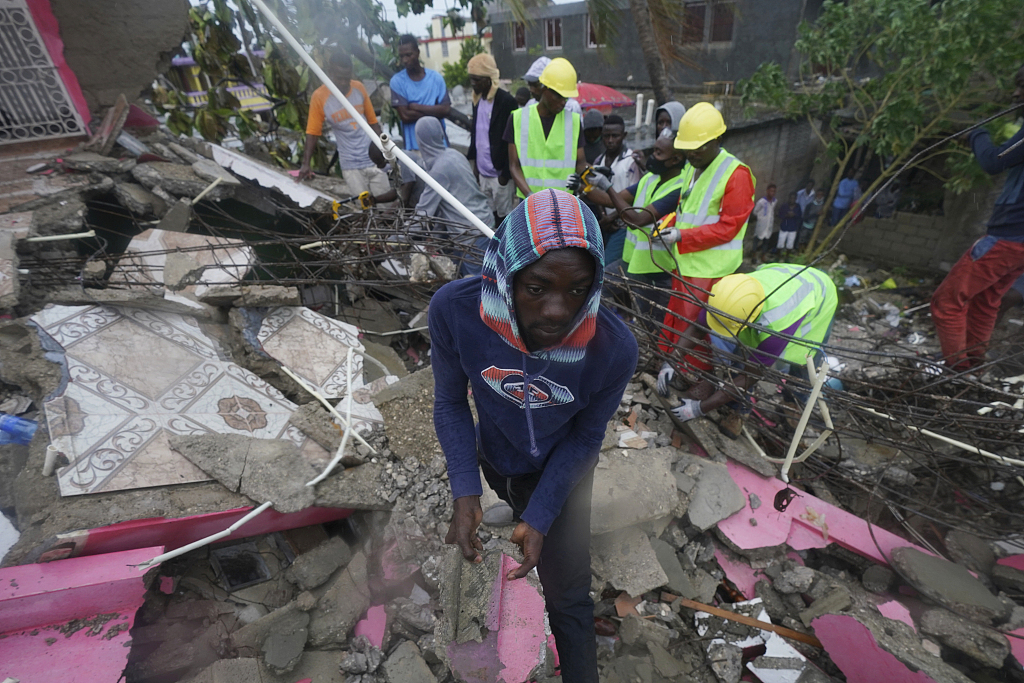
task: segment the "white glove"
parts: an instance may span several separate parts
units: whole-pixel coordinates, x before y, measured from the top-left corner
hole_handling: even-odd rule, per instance
[[[675,375],[675,370],[669,363],[664,362],[659,372],[657,382],[657,390],[660,395],[664,396],[668,396],[668,386],[674,377]]]
[[[573,173],[567,177],[566,187],[569,192],[574,194],[580,189],[581,185],[581,179],[578,173]]]
[[[658,237],[666,244],[673,244],[678,242],[681,238],[681,231],[677,228],[668,228],[658,232]]]
[[[606,192],[611,188],[611,169],[607,167],[594,167],[594,173],[592,173],[588,179],[593,188]]]
[[[681,405],[676,408],[672,409],[672,413],[680,420],[685,422],[695,418],[704,416],[700,406],[700,401],[695,399],[683,399]]]

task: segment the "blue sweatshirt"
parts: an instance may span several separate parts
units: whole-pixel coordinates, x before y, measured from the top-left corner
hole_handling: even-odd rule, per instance
[[[998,147],[992,143],[988,132],[983,129],[977,129],[970,135],[970,145],[982,169],[992,175],[1007,171],[1002,191],[995,203],[988,225],[988,234],[998,238],[1024,242],[1024,143],[1000,159],[999,154],[1024,138],[1024,126],[1010,140]]]
[[[559,193],[558,204],[579,206],[576,224],[563,213],[555,223],[537,228],[537,217],[525,218],[536,195],[519,206],[500,227],[485,256],[483,276],[448,283],[433,296],[428,311],[435,382],[434,424],[447,461],[451,490],[455,498],[481,494],[476,433],[468,402],[467,387],[471,389],[479,418],[479,453],[497,473],[508,477],[542,472],[522,519],[545,535],[576,484],[596,465],[607,424],[615,412],[637,363],[637,340],[619,319],[599,305],[604,264],[600,230],[592,213],[566,193]],[[518,333],[512,298],[513,275],[554,248],[587,247],[597,263],[594,285],[569,334],[559,346],[529,354]],[[524,386],[528,387],[529,403],[524,403]]]

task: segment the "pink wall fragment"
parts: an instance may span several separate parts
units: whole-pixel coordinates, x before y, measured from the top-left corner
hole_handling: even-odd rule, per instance
[[[755,584],[763,578],[751,567],[741,561],[735,561],[726,554],[720,547],[715,550],[715,558],[727,577],[748,600],[755,598]]]
[[[1024,554],[1018,554],[997,560],[997,564],[1011,567],[1019,570],[1024,571]]]
[[[355,636],[365,635],[374,647],[381,649],[386,629],[386,613],[383,605],[376,605],[370,607],[367,611],[366,616],[356,624],[354,631]]]
[[[908,541],[876,526],[869,530],[867,522],[860,517],[828,504],[806,492],[800,492],[784,512],[778,512],[772,504],[777,492],[787,487],[780,479],[763,477],[742,465],[730,460],[727,465],[734,482],[748,495],[754,492],[763,503],[757,510],[751,510],[749,506],[718,524],[718,528],[737,546],[746,549],[776,546],[785,543],[797,550],[825,547],[831,541],[880,563],[886,564],[886,558],[894,548],[906,546],[917,547]],[[828,526],[828,541],[824,538],[822,529],[804,518],[824,519]],[[750,524],[752,518],[757,525]]]
[[[933,679],[921,671],[913,672],[893,655],[881,649],[870,630],[851,616],[828,614],[813,619],[812,625],[815,633],[833,661],[846,676],[849,683],[936,683]]]
[[[64,45],[60,35],[60,29],[56,18],[52,12],[49,0],[27,0],[27,6],[35,24],[73,104],[81,117],[87,131],[91,116],[85,99],[76,76],[64,59]]]
[[[890,619],[901,621],[908,625],[916,631],[917,630],[910,612],[908,608],[898,601],[893,600],[876,606],[878,611],[884,616]]]
[[[1024,665],[1024,628],[1021,628],[1014,631],[1008,632],[1008,642],[1009,640],[1012,655],[1020,664]]]

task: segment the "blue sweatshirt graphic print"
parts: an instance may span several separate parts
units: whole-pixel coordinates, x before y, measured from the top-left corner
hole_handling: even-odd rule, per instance
[[[466,389],[471,389],[479,418],[479,453],[497,473],[507,477],[542,473],[522,519],[545,535],[574,487],[596,464],[608,421],[614,414],[637,363],[637,341],[621,321],[600,305],[603,259],[602,235],[593,214],[568,193],[546,190],[521,203],[500,226],[485,255],[482,276],[454,281],[442,287],[431,300],[429,317],[435,385],[434,426],[446,458],[453,498],[481,494],[476,436]],[[519,332],[514,308],[513,287],[515,273],[540,259],[547,251],[570,247],[584,248],[596,259],[595,282],[569,333],[559,345],[529,354]]]

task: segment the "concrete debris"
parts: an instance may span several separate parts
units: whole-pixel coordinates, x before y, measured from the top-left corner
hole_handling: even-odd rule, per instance
[[[738,683],[743,672],[742,655],[742,650],[735,645],[723,642],[717,642],[708,646],[708,660],[712,670],[721,683]]]
[[[172,195],[179,197],[195,198],[206,190],[211,181],[201,177],[189,166],[166,162],[155,161],[136,165],[131,169],[131,175],[140,183],[151,190],[158,186]],[[205,195],[206,200],[217,200],[225,198],[230,195],[230,190],[222,183]]]
[[[634,615],[627,615],[622,621],[619,630],[619,636],[626,645],[653,644],[662,648],[667,648],[671,642],[674,632],[652,621],[646,620]]]
[[[682,453],[675,465],[676,469],[696,481],[696,486],[690,491],[687,513],[690,523],[702,531],[710,529],[723,520],[746,508],[748,500],[741,489],[735,483],[725,465]]]
[[[238,186],[242,184],[235,176],[218,164],[210,160],[197,158],[195,161],[191,162],[191,168],[198,177],[208,182],[212,182],[216,180],[220,180],[220,185],[229,186]]]
[[[1015,594],[1019,595],[1024,594],[1024,571],[1013,567],[1001,564],[993,564],[991,571],[991,577],[996,586],[1010,594]]]
[[[303,655],[308,635],[307,627],[309,620],[309,615],[304,612],[298,612],[299,617],[287,625],[279,624],[263,643],[261,650],[264,662],[271,671],[278,674],[285,674],[293,670],[298,664]]]
[[[416,644],[407,640],[402,643],[396,648],[382,665],[386,683],[436,683],[437,679],[427,665]]]
[[[594,476],[591,521],[591,534],[598,535],[668,516],[676,504],[676,483],[671,471],[671,465],[676,456],[675,449],[663,448],[643,451],[630,456],[630,451],[610,450],[601,454]]]
[[[1010,616],[1010,608],[993,594],[964,567],[914,549],[905,547],[896,549],[891,553],[891,562],[903,578],[923,594],[941,605],[945,605],[959,613],[984,623],[1001,623]]]
[[[256,308],[274,306],[291,306],[299,304],[301,298],[296,288],[274,285],[218,285],[209,287],[204,293],[197,295],[200,301],[215,306],[227,306]]]
[[[391,510],[397,495],[393,499],[383,487],[387,478],[385,466],[375,463],[366,463],[360,466],[334,472],[326,479],[316,486],[316,506],[367,510]]]
[[[785,594],[794,593],[805,593],[809,591],[816,577],[816,573],[812,569],[802,566],[798,566],[789,570],[783,571],[779,575],[773,582],[773,587],[778,591]]]
[[[953,529],[945,537],[946,550],[953,561],[966,567],[971,571],[989,574],[995,565],[996,559],[992,546],[987,542],[973,535],[957,529]]]
[[[135,183],[121,182],[114,185],[114,194],[120,204],[135,216],[144,218],[152,216],[163,219],[168,210],[168,204],[155,194],[141,185]]]
[[[668,578],[661,565],[646,533],[637,527],[628,527],[610,533],[593,537],[591,542],[592,568],[595,573],[610,583],[617,589],[625,591],[633,596],[639,596],[660,586],[666,585]]]
[[[985,628],[943,609],[931,609],[921,615],[919,621],[921,633],[936,638],[942,644],[959,651],[976,660],[984,666],[1000,669],[1010,652],[1009,642],[1006,636],[996,631]]]
[[[309,591],[325,583],[338,568],[346,566],[352,558],[352,550],[346,541],[339,537],[334,537],[310,551],[302,554],[297,557],[286,573],[286,578],[297,586],[300,590]]]
[[[370,598],[367,579],[367,559],[363,553],[357,553],[345,569],[341,572],[326,585],[316,607],[310,612],[309,641],[316,648],[332,648],[339,647],[345,643],[352,629],[370,604]]]
[[[799,614],[800,619],[806,627],[810,627],[813,620],[817,617],[827,613],[837,613],[847,609],[852,603],[852,598],[848,590],[842,587],[837,587],[831,592],[822,597],[815,600],[806,610],[802,610]]]
[[[81,152],[62,157],[63,164],[66,169],[74,171],[103,173],[112,174],[128,173],[135,167],[136,163],[133,159],[120,160],[92,152]]]
[[[882,594],[887,592],[894,584],[896,578],[894,573],[889,569],[881,565],[870,565],[864,572],[861,578],[863,587],[870,592]]]

